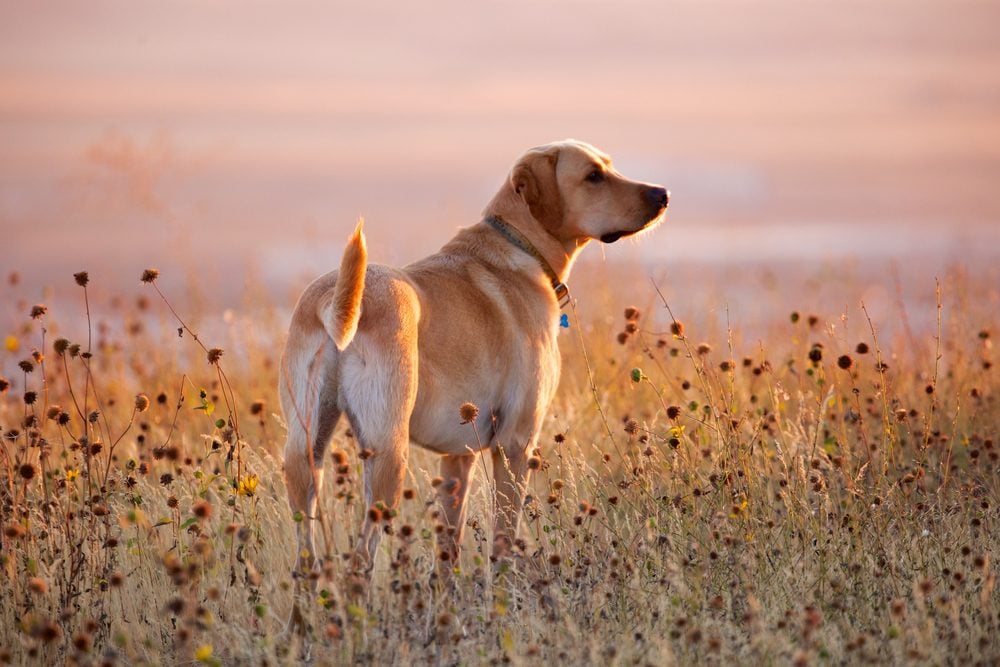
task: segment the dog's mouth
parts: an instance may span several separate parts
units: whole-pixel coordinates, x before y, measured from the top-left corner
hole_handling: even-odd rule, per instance
[[[613,243],[622,238],[637,233],[634,231],[617,231],[608,233],[601,236],[600,239],[603,243],[609,244]]]
[[[604,234],[599,237],[600,242],[608,244],[614,243],[620,239],[632,236],[657,225],[664,218],[664,214],[666,210],[666,206],[664,206],[657,215],[640,227],[632,230],[620,230]]]

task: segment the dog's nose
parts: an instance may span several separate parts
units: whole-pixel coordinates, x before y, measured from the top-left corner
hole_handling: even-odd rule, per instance
[[[668,205],[669,197],[668,191],[662,187],[651,187],[646,192],[646,197],[650,203],[659,207],[660,208],[664,208]]]

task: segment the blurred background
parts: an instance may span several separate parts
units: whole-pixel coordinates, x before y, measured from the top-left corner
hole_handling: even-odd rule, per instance
[[[229,307],[254,283],[280,302],[290,302],[309,279],[337,265],[344,240],[360,214],[365,216],[373,260],[400,265],[436,250],[460,227],[474,223],[520,153],[534,145],[573,136],[609,151],[624,174],[670,187],[671,207],[666,226],[636,242],[587,249],[576,282],[624,267],[632,280],[656,279],[672,296],[752,315],[761,289],[780,296],[793,285],[818,307],[841,308],[849,297],[889,304],[900,294],[933,295],[933,275],[957,266],[999,286],[1000,196],[1000,3],[977,1],[834,2],[693,0],[678,2],[331,3],[327,2],[1,2],[0,20],[0,272],[17,275],[23,298],[58,300],[61,289],[73,293],[72,272],[88,269],[96,289],[136,288],[142,268],[157,266],[167,288],[196,284],[210,304]],[[857,293],[824,293],[828,278],[848,275]]]

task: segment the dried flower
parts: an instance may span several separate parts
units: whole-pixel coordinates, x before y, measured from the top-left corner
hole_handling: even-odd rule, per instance
[[[141,282],[146,283],[152,283],[157,279],[159,275],[159,271],[153,267],[148,269],[144,270],[141,276]]]
[[[217,364],[223,355],[223,350],[219,348],[211,348],[207,354],[208,363],[213,365]]]
[[[88,272],[83,271],[81,272],[74,273],[74,278],[76,282],[79,286],[84,287],[88,284],[89,280]]]
[[[150,401],[148,397],[144,394],[138,394],[135,398],[135,408],[139,413],[144,412],[148,409],[150,405]]]
[[[199,501],[193,505],[192,511],[196,517],[203,519],[210,517],[212,512],[212,505],[206,501]]]
[[[837,363],[838,367],[844,370],[850,369],[853,364],[853,360],[850,356],[845,354],[838,357]]]
[[[47,313],[47,307],[42,304],[36,304],[31,308],[30,315],[31,319],[39,319]]]
[[[679,338],[683,336],[684,332],[684,326],[682,322],[677,320],[673,320],[670,325],[670,330],[672,335]]]
[[[473,403],[466,402],[461,405],[460,410],[460,416],[463,424],[473,422],[478,418],[479,412],[479,408]]]
[[[641,315],[641,311],[634,306],[630,306],[625,308],[624,314],[626,320],[630,321],[634,321],[639,319]]]

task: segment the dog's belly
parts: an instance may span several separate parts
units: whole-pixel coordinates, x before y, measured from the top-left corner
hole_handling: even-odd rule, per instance
[[[453,391],[441,392],[434,396],[418,396],[410,421],[410,438],[413,443],[440,454],[457,455],[479,451],[489,446],[502,422],[509,419],[518,419],[530,406],[517,405],[523,402],[491,392],[481,391],[477,394],[462,394]],[[460,410],[463,403],[473,403],[478,409],[478,416],[474,422],[464,423]]]
[[[538,415],[546,410],[555,390],[559,375],[559,352],[553,345],[536,348],[541,354],[527,355],[515,360],[508,356],[505,364],[487,371],[478,382],[465,382],[451,378],[438,382],[427,381],[422,376],[410,422],[410,438],[413,443],[440,454],[457,455],[479,451],[504,438],[529,438]],[[475,422],[464,422],[460,409],[464,403],[472,403],[479,410]]]

